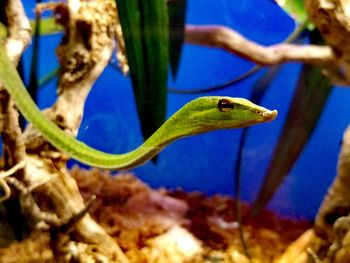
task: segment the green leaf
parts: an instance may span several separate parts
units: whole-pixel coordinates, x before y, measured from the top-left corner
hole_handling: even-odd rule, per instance
[[[302,70],[287,117],[277,144],[274,151],[272,159],[269,164],[262,186],[254,203],[254,213],[257,213],[266,206],[284,179],[290,171],[311,136],[326,103],[332,88],[330,80],[321,73],[321,68],[310,65],[303,65]],[[311,39],[312,44],[316,42],[314,39]]]
[[[168,2],[169,23],[170,53],[170,64],[173,77],[175,80],[179,66],[184,39],[185,31],[185,22],[186,14],[187,0],[173,0]]]
[[[30,71],[30,75],[29,84],[27,88],[29,93],[35,102],[36,100],[37,102],[37,94],[39,85],[38,84],[38,77],[39,63],[40,35],[40,31],[42,26],[41,21],[41,15],[37,13],[36,16],[35,21],[35,25],[34,36],[32,41],[33,45],[33,49],[31,61]]]
[[[237,202],[236,203],[236,220],[239,224],[239,230],[241,242],[246,256],[249,258],[249,253],[248,246],[244,237],[243,232],[241,204],[241,172],[243,156],[243,151],[245,144],[247,136],[248,128],[244,128],[239,142],[239,149],[234,166],[235,179],[234,186],[234,193],[236,197]],[[266,92],[278,74],[281,67],[282,66],[278,65],[269,68],[255,83],[252,90],[252,93],[249,99],[253,102],[259,104],[263,97]]]
[[[63,31],[63,27],[60,25],[56,23],[55,18],[42,18],[40,24],[40,28],[39,32],[38,32],[40,36],[46,35],[55,34],[59,33]],[[7,33],[8,33],[6,26],[4,24],[0,23],[0,39],[3,39],[7,37]],[[36,24],[35,20],[30,20],[30,24],[32,29],[32,32],[35,32]]]
[[[165,121],[166,105],[166,90],[168,70],[169,54],[168,14],[166,4],[164,0],[116,0],[126,48],[127,57],[130,68],[130,73],[142,131],[144,138],[148,138]]]
[[[57,24],[55,18],[50,17],[48,18],[41,18],[40,23],[40,28],[38,32],[40,36],[46,35],[55,34],[59,33],[63,31],[63,27],[59,24]],[[36,21],[31,19],[30,24],[33,31],[34,33],[35,31],[36,25]]]
[[[276,3],[281,6],[282,9],[291,17],[299,23],[304,23],[309,20],[308,19],[308,15],[305,9],[304,4],[304,0],[275,0]],[[310,30],[314,29],[314,25],[310,22],[308,22],[307,27]]]
[[[2,23],[0,23],[0,39],[3,39],[7,37],[8,31],[6,26]]]
[[[60,67],[56,67],[55,69],[48,73],[40,79],[39,79],[38,83],[39,87],[40,88],[44,86],[48,83],[53,79],[59,75],[61,69]]]

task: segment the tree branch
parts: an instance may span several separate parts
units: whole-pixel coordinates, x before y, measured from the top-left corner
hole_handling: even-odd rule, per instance
[[[230,28],[223,26],[202,26],[186,25],[186,36],[185,41],[192,44],[220,48],[228,52],[247,59],[261,65],[273,65],[282,63],[295,61],[319,65],[332,65],[336,64],[336,58],[332,48],[328,46],[306,45],[279,44],[268,47],[263,46],[256,43],[245,38],[237,32]]]
[[[1,133],[4,146],[4,153],[5,165],[8,168],[17,164],[25,160],[25,152],[24,139],[19,124],[18,117],[18,113],[13,102],[10,98],[8,93],[2,85],[0,85],[0,110],[2,119],[1,120]],[[4,5],[8,25],[9,35],[5,42],[5,46],[7,54],[16,66],[22,54],[31,41],[31,28],[22,4],[20,0],[10,0],[5,2],[5,7]]]
[[[328,192],[321,205],[317,214],[314,227],[317,236],[315,239],[319,238],[323,242],[313,242],[320,245],[315,247],[316,254],[325,254],[324,251],[328,251],[327,256],[329,257],[334,256],[338,253],[342,253],[342,243],[346,251],[349,247],[350,243],[350,234],[345,236],[346,232],[350,233],[349,215],[350,211],[350,194],[349,190],[350,184],[350,180],[349,176],[350,172],[350,126],[348,126],[344,134],[341,150],[339,156],[338,163],[337,174],[331,186],[329,187]],[[348,262],[350,257],[348,256],[346,261],[341,262]]]
[[[116,19],[115,1],[111,0],[82,1],[70,0],[66,6],[61,3],[55,12],[66,12],[60,17],[61,21],[67,28],[65,40],[57,49],[58,56],[62,66],[62,72],[59,83],[59,96],[57,101],[51,109],[46,110],[45,114],[69,133],[76,135],[82,116],[84,104],[89,91],[108,63],[114,48],[114,34]],[[20,130],[10,133],[4,134],[4,141],[7,135],[10,140],[14,140],[14,146],[9,149],[11,156],[20,152],[20,159],[26,160],[25,176],[19,180],[23,184],[35,189],[35,194],[41,196],[37,201],[40,208],[47,200],[50,204],[50,211],[56,215],[59,221],[67,221],[77,215],[84,210],[85,206],[76,183],[66,168],[67,157],[44,140],[38,132],[29,126],[26,131],[25,144]],[[97,261],[125,263],[129,262],[117,244],[89,215],[86,215],[73,225],[70,232],[52,236],[56,241],[51,243],[57,261],[65,263],[68,259],[79,262]],[[19,0],[9,0],[9,7],[6,11],[9,17],[10,35],[6,43],[9,55],[13,61],[17,60],[31,39],[29,23]],[[17,118],[17,111],[13,110],[14,117],[8,113],[4,115],[7,119],[3,126],[7,129],[12,125],[19,129]],[[13,103],[7,95],[7,99],[13,107]],[[6,104],[3,108],[6,110],[11,108]]]

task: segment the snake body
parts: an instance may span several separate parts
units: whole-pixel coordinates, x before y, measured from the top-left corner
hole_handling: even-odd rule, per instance
[[[123,154],[110,154],[94,149],[79,141],[62,130],[43,115],[29,95],[16,70],[7,56],[3,45],[0,49],[0,82],[4,85],[17,107],[24,116],[36,129],[40,131],[45,138],[57,148],[69,154],[72,158],[84,163],[95,167],[120,170],[121,169],[128,169],[142,164],[153,157],[165,147],[172,142],[180,138],[220,129],[240,128],[273,120],[277,114],[276,110],[272,111],[254,104],[247,99],[215,96],[201,97],[189,102],[172,116],[147,140],[140,146],[134,150]]]

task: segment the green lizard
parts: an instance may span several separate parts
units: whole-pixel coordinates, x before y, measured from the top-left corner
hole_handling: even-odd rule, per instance
[[[273,120],[277,114],[276,110],[271,111],[267,109],[254,104],[246,99],[214,96],[202,97],[195,99],[184,106],[164,123],[153,135],[140,146],[134,150],[123,154],[110,154],[96,150],[79,141],[62,130],[44,116],[31,98],[23,84],[15,68],[7,56],[3,45],[0,45],[0,81],[5,87],[15,102],[18,108],[24,116],[34,127],[40,131],[47,140],[59,149],[67,153],[73,158],[91,166],[110,169],[128,169],[143,164],[154,156],[170,143],[180,138],[220,129],[240,128]]]

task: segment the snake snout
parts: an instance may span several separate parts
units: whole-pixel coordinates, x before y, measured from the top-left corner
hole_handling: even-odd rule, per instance
[[[271,121],[275,119],[278,113],[277,110],[271,110],[273,111],[268,110],[266,111],[262,114],[264,118],[265,121]]]

